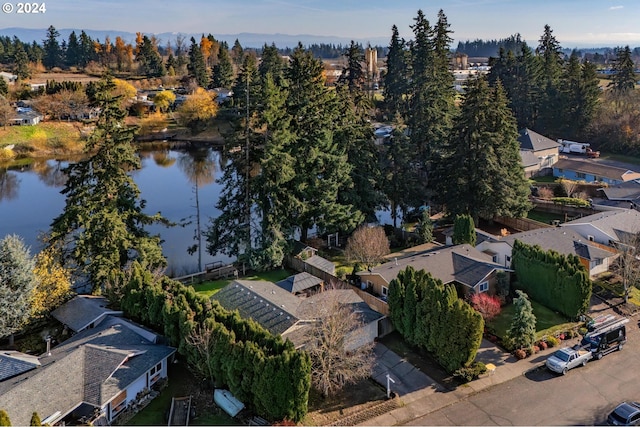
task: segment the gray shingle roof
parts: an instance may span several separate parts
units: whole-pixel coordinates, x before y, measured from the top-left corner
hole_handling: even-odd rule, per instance
[[[609,236],[613,239],[618,241],[622,241],[630,234],[634,234],[640,232],[640,212],[633,209],[627,209],[623,210],[618,210],[606,211],[591,215],[561,224],[562,227],[569,227],[582,224],[590,224]]]
[[[603,177],[614,180],[627,181],[640,178],[640,174],[637,172],[600,163],[593,161],[573,159],[560,159],[553,167],[557,169],[569,170],[586,174]]]
[[[441,248],[383,264],[368,271],[363,271],[356,274],[363,275],[375,273],[383,277],[388,284],[396,278],[399,272],[410,266],[417,270],[425,270],[444,283],[456,282],[468,286],[474,286],[495,269],[505,269],[500,265],[492,262],[492,257],[468,245],[464,244],[445,248]]]
[[[293,293],[301,292],[319,285],[322,283],[322,279],[321,279],[306,272],[302,272],[291,276],[287,278],[275,283],[280,287],[288,292]]]
[[[532,151],[528,150],[522,150],[522,149],[518,152],[520,153],[521,161],[521,165],[526,168],[527,167],[536,166],[539,164],[540,160],[539,160],[537,155]]]
[[[606,196],[610,200],[618,200],[630,202],[631,201],[637,201],[640,197],[640,184],[635,181],[629,181],[613,186],[611,186],[600,189]]]
[[[254,281],[236,280],[226,286],[213,296],[224,307],[229,310],[238,310],[241,317],[253,319],[274,334],[281,334],[296,323],[298,319],[295,315],[301,300],[273,283],[265,281]]]
[[[561,254],[570,255],[577,255],[582,258],[589,260],[605,259],[616,255],[615,253],[601,248],[591,243],[577,233],[567,228],[553,227],[555,228],[545,228],[516,233],[503,237],[501,240],[513,246],[515,239],[529,245],[538,245],[544,250],[553,250]]]
[[[51,351],[51,356],[40,356],[42,367],[0,383],[0,407],[9,409],[9,415],[14,425],[28,425],[33,411],[37,411],[43,419],[58,411],[65,414],[84,402],[101,407],[158,363],[175,352],[174,348],[150,343],[132,330],[126,320],[110,317],[97,327],[80,332]]]
[[[116,315],[122,315],[122,311],[116,311],[108,308],[108,301],[103,297],[87,295],[78,295],[52,312],[52,316],[75,332],[79,331],[87,327],[92,323],[99,321],[107,315],[111,314]]]
[[[304,261],[311,265],[331,274],[335,274],[335,264],[328,260],[318,255],[314,255]]]
[[[537,133],[529,129],[526,128],[519,131],[519,135],[518,140],[522,149],[535,151],[549,150],[547,149],[559,148],[560,144],[559,143]]]
[[[36,357],[24,354],[14,351],[0,351],[0,381],[2,381],[16,376],[36,368],[41,365]]]

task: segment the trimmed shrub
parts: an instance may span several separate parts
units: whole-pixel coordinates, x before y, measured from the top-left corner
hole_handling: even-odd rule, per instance
[[[549,348],[555,347],[559,345],[560,343],[560,342],[557,338],[553,336],[550,336],[546,338],[546,341]]]
[[[541,350],[546,350],[548,346],[546,341],[541,341],[537,344]]]
[[[470,366],[464,367],[457,370],[453,374],[453,376],[465,382],[469,382],[476,379],[481,375],[487,372],[486,365],[481,362],[475,362]]]
[[[525,350],[521,349],[516,349],[513,354],[519,360],[525,359],[527,355]]]

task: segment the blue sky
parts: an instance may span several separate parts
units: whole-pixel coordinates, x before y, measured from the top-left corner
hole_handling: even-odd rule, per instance
[[[411,38],[409,26],[418,9],[422,9],[430,21],[435,21],[438,10],[442,8],[449,19],[455,40],[504,38],[519,31],[527,41],[536,42],[545,24],[549,24],[563,47],[618,45],[640,46],[640,0],[427,0],[246,0],[51,0],[46,2],[47,12],[41,15],[0,14],[0,28],[12,27],[43,28],[53,24],[56,28],[70,28],[155,33],[169,32],[227,34],[236,34],[240,32],[327,35],[362,39],[389,37],[391,25],[396,24],[404,38]]]

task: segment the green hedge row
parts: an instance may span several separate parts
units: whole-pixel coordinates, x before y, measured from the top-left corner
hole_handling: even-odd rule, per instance
[[[188,362],[202,372],[207,372],[217,387],[227,387],[237,398],[255,409],[258,414],[272,420],[290,420],[298,422],[307,414],[311,366],[308,353],[296,351],[292,343],[272,334],[253,321],[242,319],[237,312],[230,312],[217,303],[197,294],[193,289],[166,277],[159,280],[138,265],[134,265],[132,277],[124,287],[120,304],[123,311],[133,319],[155,328],[160,328],[169,341]],[[213,331],[207,354],[203,354],[187,341],[192,331],[204,327]]]
[[[570,318],[576,318],[588,310],[592,291],[592,286],[588,271],[581,263],[579,258],[574,255],[563,255],[551,250],[546,252],[538,246],[531,246],[516,240],[513,247],[512,256],[512,267],[515,271],[519,288],[523,289],[531,298],[541,304]]]
[[[391,320],[396,328],[407,342],[421,347],[433,354],[438,363],[451,373],[472,363],[481,344],[484,328],[484,321],[480,314],[468,304],[459,298],[453,286],[444,284],[423,270],[417,271],[408,266],[390,283],[388,300]]]
[[[555,204],[580,207],[589,207],[590,205],[589,201],[582,199],[578,198],[566,197],[555,197],[550,200]]]

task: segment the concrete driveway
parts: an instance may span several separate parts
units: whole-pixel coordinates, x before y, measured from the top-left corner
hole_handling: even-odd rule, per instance
[[[387,373],[395,383],[390,383],[391,390],[403,396],[413,392],[427,388],[432,388],[436,391],[446,391],[441,386],[428,376],[397,354],[390,350],[384,345],[380,343],[376,343],[374,349],[376,360],[372,377],[375,381],[386,388],[387,386]]]

